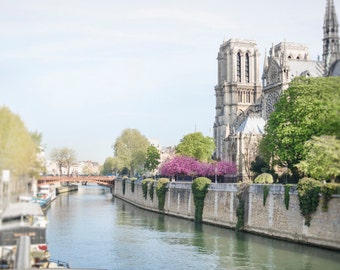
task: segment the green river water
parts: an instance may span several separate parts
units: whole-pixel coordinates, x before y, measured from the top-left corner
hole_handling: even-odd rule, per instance
[[[123,269],[213,269],[319,269],[325,270],[332,269],[340,270],[340,252],[332,251],[263,237],[244,233],[236,233],[232,230],[208,225],[197,226],[191,221],[167,216],[142,210],[119,199],[110,198],[109,190],[98,186],[79,187],[79,192],[59,195],[53,203],[47,213],[49,222],[47,236],[51,258],[69,262],[72,268]]]

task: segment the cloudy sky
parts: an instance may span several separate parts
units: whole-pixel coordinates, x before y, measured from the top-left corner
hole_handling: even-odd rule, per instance
[[[212,0],[208,1],[196,0],[39,0],[0,0],[0,106],[6,106],[20,116],[29,130],[41,132],[48,157],[52,148],[69,147],[76,151],[78,159],[104,162],[105,158],[113,155],[112,145],[124,128],[135,128],[148,138],[157,140],[163,146],[175,145],[188,133],[200,131],[207,136],[212,136],[215,108],[214,86],[217,82],[217,52],[223,41],[233,37],[255,40],[261,53],[262,63],[265,50],[284,40],[308,45],[312,60],[322,55],[322,29],[326,0],[287,0],[283,1],[263,0]],[[334,0],[339,16],[340,12],[340,0]]]

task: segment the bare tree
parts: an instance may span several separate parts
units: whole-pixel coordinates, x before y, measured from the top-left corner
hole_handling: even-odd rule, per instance
[[[50,156],[53,161],[57,163],[59,170],[61,176],[62,174],[62,168],[66,168],[67,170],[67,175],[70,175],[70,168],[72,165],[76,160],[76,155],[74,150],[66,147],[58,149],[54,148],[51,152]]]

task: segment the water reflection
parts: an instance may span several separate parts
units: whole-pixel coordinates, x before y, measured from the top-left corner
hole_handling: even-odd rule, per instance
[[[70,262],[72,267],[87,267],[111,269],[322,269],[339,269],[340,262],[339,253],[243,233],[236,233],[232,230],[206,225],[197,225],[193,222],[143,210],[138,208],[119,199],[107,200],[101,189],[88,187],[81,192],[58,197],[48,213],[50,221],[47,238],[50,243],[50,250],[53,256]]]

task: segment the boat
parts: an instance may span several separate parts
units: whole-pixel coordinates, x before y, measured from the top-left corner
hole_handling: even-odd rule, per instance
[[[21,202],[17,203],[9,204],[4,211],[1,216],[0,239],[0,264],[2,269],[3,267],[12,268],[15,258],[15,254],[17,243],[20,237],[21,236],[26,235],[30,237],[31,246],[30,247],[31,254],[35,254],[36,260],[40,259],[47,258],[48,254],[46,240],[46,233],[47,221],[41,208],[38,204],[29,202]]]
[[[63,193],[71,192],[76,191],[78,191],[78,185],[76,184],[72,184],[68,185],[61,185],[61,186],[56,188],[56,191],[57,195]]]
[[[53,186],[47,185],[43,185],[39,187],[36,197],[34,197],[32,198],[32,202],[40,203],[39,204],[44,212],[45,211],[46,211],[50,205],[52,201],[56,199],[56,188]]]
[[[14,269],[19,261],[24,260],[31,266],[28,268],[69,268],[69,264],[65,262],[51,259],[46,241],[46,231],[48,222],[39,204],[31,202],[19,202],[17,203],[9,204],[1,215],[0,238],[0,269]],[[23,242],[29,242],[29,246],[22,248],[21,243],[23,239],[29,238],[29,240]]]

